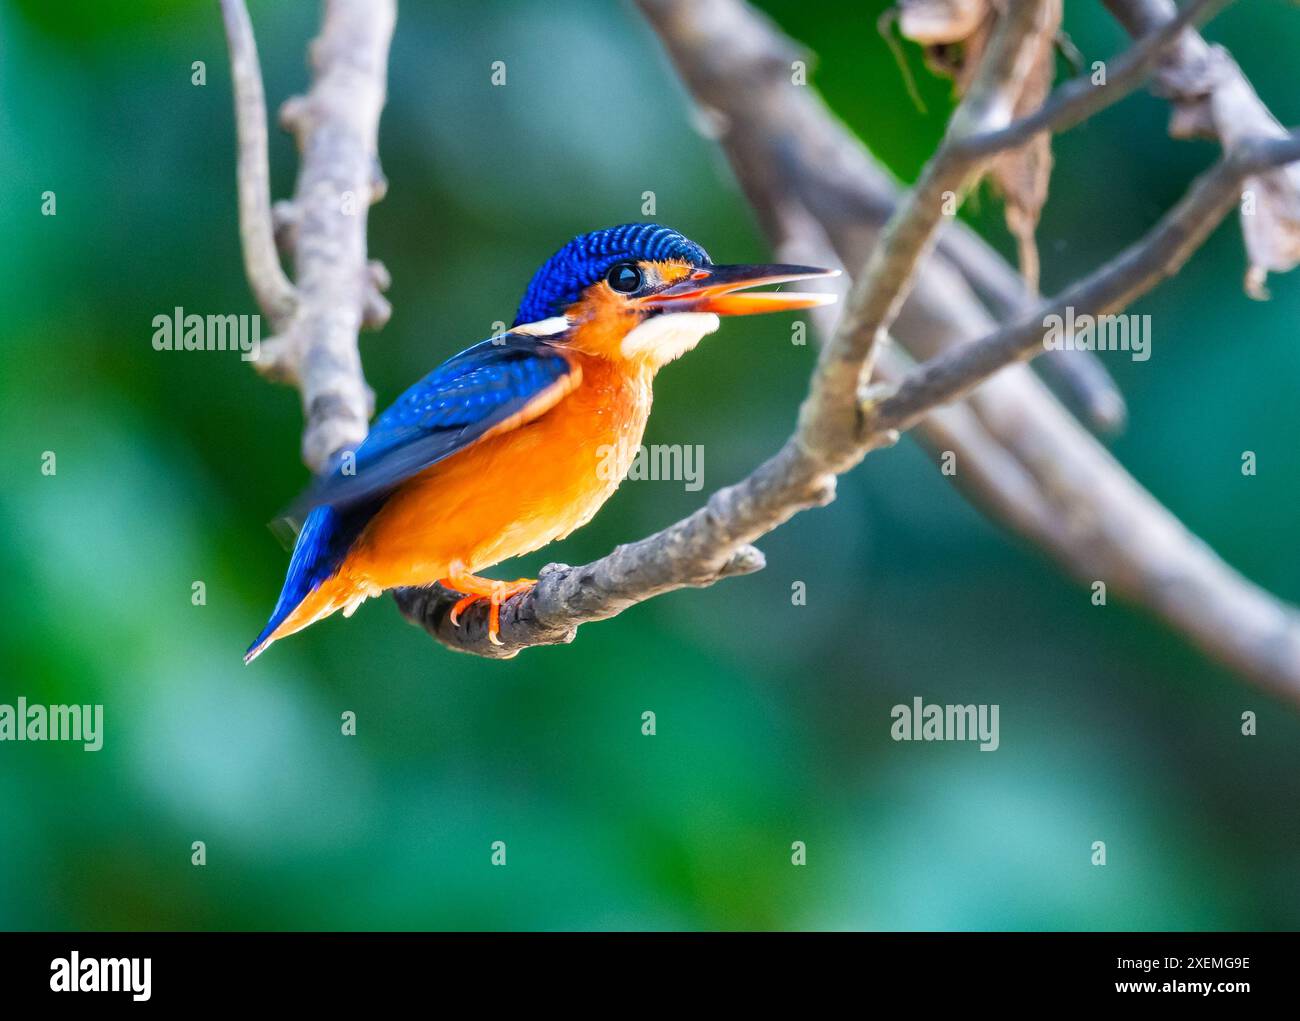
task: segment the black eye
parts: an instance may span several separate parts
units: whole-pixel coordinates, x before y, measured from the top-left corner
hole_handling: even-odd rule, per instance
[[[618,263],[611,267],[607,274],[607,282],[612,289],[621,293],[632,293],[641,287],[643,280],[642,274],[638,267],[631,263]]]

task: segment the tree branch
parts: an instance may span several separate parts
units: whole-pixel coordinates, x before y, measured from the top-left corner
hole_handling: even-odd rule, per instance
[[[251,22],[242,0],[220,0],[230,56],[237,136],[237,186],[241,243],[246,275],[258,304],[277,330],[291,315],[297,305],[297,296],[279,261],[272,223],[270,196],[267,117],[262,77]]]
[[[970,154],[991,153],[1019,147],[1043,131],[1060,133],[1078,124],[1137,89],[1146,79],[1163,54],[1186,28],[1204,23],[1235,0],[1192,0],[1172,17],[1139,36],[1136,44],[1111,63],[1103,84],[1094,84],[1090,74],[1084,74],[1058,88],[1036,111],[1002,128],[987,131],[965,140],[963,147]]]
[[[281,109],[281,123],[296,135],[302,161],[290,210],[297,300],[290,314],[272,314],[278,335],[264,342],[256,366],[268,377],[298,385],[306,419],[302,443],[303,461],[318,473],[341,451],[355,447],[365,438],[374,398],[365,382],[356,340],[363,325],[382,325],[387,307],[378,293],[388,278],[380,265],[366,261],[367,207],[382,197],[384,186],[377,159],[378,122],[385,99],[388,49],[395,20],[394,0],[326,0],[320,34],[311,46],[312,85],[306,96],[289,99]],[[242,0],[222,0],[234,71],[239,148],[241,233],[250,285],[265,309],[263,294],[281,290],[267,185],[265,112],[251,29]]]
[[[1085,279],[991,335],[939,357],[908,376],[891,395],[880,400],[867,414],[868,429],[876,435],[910,427],[932,408],[962,396],[1005,365],[1040,354],[1048,315],[1064,315],[1068,307],[1076,314],[1102,315],[1119,311],[1178,270],[1238,202],[1242,181],[1254,173],[1300,160],[1300,136],[1294,134],[1284,139],[1257,139],[1242,142],[1194,182],[1188,193],[1145,237]]]
[[[1010,120],[1015,83],[1024,76],[1034,40],[1046,19],[1048,5],[1040,0],[1029,0],[1012,6],[999,22],[984,59],[966,95],[952,115],[943,141],[912,189],[893,212],[854,287],[832,338],[823,348],[807,399],[802,406],[796,443],[840,472],[860,459],[858,393],[870,378],[875,347],[891,327],[909,293],[919,266],[928,253],[943,219],[956,211],[956,199],[983,169],[987,154],[966,151],[972,138],[1004,126]]]
[[[752,569],[757,559],[749,551],[748,543],[802,509],[824,503],[833,495],[833,476],[817,456],[810,457],[806,448],[793,440],[747,479],[714,495],[706,507],[668,529],[581,569],[555,565],[545,570],[535,590],[506,604],[502,616],[502,647],[487,644],[483,619],[465,620],[460,628],[451,628],[447,616],[450,600],[436,589],[403,592],[397,597],[407,615],[449,646],[489,656],[509,656],[529,645],[571,640],[577,626],[586,621],[606,618],[647,597],[687,585],[704,585],[735,572],[732,557],[738,557],[741,569]],[[887,306],[876,322],[885,322],[893,313]],[[906,234],[908,247],[916,246],[916,234]],[[881,436],[872,436],[869,445],[881,443]],[[872,342],[880,333],[870,331]]]
[[[709,585],[725,577],[758,569],[762,561],[748,544],[802,510],[827,503],[834,496],[834,474],[826,469],[827,451],[809,454],[795,437],[744,481],[714,493],[705,507],[672,526],[581,568],[550,565],[530,592],[506,602],[501,611],[501,647],[488,644],[483,613],[453,628],[447,616],[451,601],[434,589],[406,590],[398,598],[405,614],[450,647],[505,659],[527,646],[570,641],[580,624],[613,616],[635,603],[678,588]],[[1186,198],[1142,241],[1045,308],[1074,304],[1078,313],[1113,312],[1176,270],[1236,202],[1233,189],[1246,174],[1300,158],[1300,140],[1293,138],[1282,144],[1264,142],[1225,158],[1198,181]],[[1042,350],[1041,339],[1045,330],[1042,309],[970,348],[960,348],[905,377],[894,395],[868,408],[868,426],[857,442],[857,455],[894,441],[896,427],[908,428],[933,406],[964,391],[999,368]],[[1297,657],[1286,661],[1288,678],[1284,685],[1272,674],[1270,683],[1293,698],[1300,697],[1300,627],[1286,630]]]
[[[1107,86],[1097,88],[1087,76],[1059,87],[1035,113],[1011,123],[1016,88],[1027,72],[1025,64],[1033,58],[1032,44],[1047,17],[1047,4],[1026,2],[1013,5],[999,21],[988,50],[967,93],[951,117],[946,135],[916,184],[893,213],[856,286],[836,333],[824,350],[810,394],[801,414],[801,442],[822,448],[844,439],[846,424],[832,416],[848,406],[847,394],[869,379],[873,346],[897,317],[944,217],[955,213],[955,202],[946,209],[945,196],[959,196],[995,153],[1020,146],[1042,130],[1061,130],[1121,99],[1139,86],[1164,49],[1176,40],[1186,25],[1199,22],[1232,0],[1193,0],[1178,16],[1149,35],[1115,61]]]
[[[1286,131],[1255,93],[1253,87],[1225,49],[1209,45],[1194,31],[1183,31],[1176,45],[1163,52],[1155,89],[1171,100],[1174,110],[1169,132],[1176,137],[1208,137],[1217,139],[1226,150],[1245,138],[1284,138]],[[1243,189],[1253,197],[1253,204],[1243,203],[1240,219],[1250,263],[1244,284],[1247,294],[1260,300],[1269,297],[1265,285],[1268,272],[1285,272],[1300,264],[1300,165],[1276,168],[1247,180]],[[1109,9],[1132,35],[1142,35],[1169,25],[1177,13],[1171,0],[1105,0]]]
[[[811,59],[760,15],[737,1],[686,3],[673,1],[641,4],[699,108],[695,118],[722,147],[742,189],[782,262],[852,268],[864,265],[899,197],[896,183],[832,114],[812,88],[791,86],[791,63]],[[988,422],[1000,426],[1007,416],[988,416],[986,405],[1035,406],[1035,435],[1060,437],[1064,457],[1080,442],[1089,442],[1030,374],[1014,371],[996,382],[997,395],[978,394],[970,408],[942,408],[920,425],[922,439],[933,451],[956,454],[962,469],[947,477],[995,518],[1043,545],[1061,541],[1050,527],[1054,511],[1049,496],[1013,450],[1020,432],[994,436]],[[994,324],[948,259],[933,254],[922,266],[915,288],[901,309],[894,333],[913,354],[926,355],[991,331]],[[961,241],[964,276],[978,271],[982,288],[997,294],[1008,309],[1021,310],[1029,297],[1022,276],[961,221],[950,221],[939,234],[940,253],[948,240]],[[1074,393],[1115,420],[1123,418],[1123,402],[1104,372],[1094,389]],[[810,313],[823,338],[833,333],[836,308],[821,308]],[[1082,352],[1055,351],[1060,367],[1101,366]],[[899,351],[877,366],[877,378],[895,379],[906,360]]]
[[[918,425],[932,450],[955,453],[960,469],[950,480],[997,519],[1032,541],[1083,582],[1105,581],[1110,592],[1148,609],[1206,652],[1267,688],[1294,699],[1300,687],[1300,617],[1229,567],[1138,484],[1099,443],[1078,428],[1023,364],[1004,368],[970,393],[965,403],[933,409]],[[690,3],[661,0],[643,6],[702,112],[698,118],[719,142],[782,261],[826,265],[863,265],[883,220],[896,205],[893,180],[808,88],[790,88],[790,61],[806,57],[763,17],[735,0]],[[1020,275],[959,221],[941,233],[937,252],[925,262],[893,331],[914,354],[929,358],[992,332],[996,327],[961,279],[968,280],[1004,314],[1022,311],[1026,294]],[[907,359],[886,347],[876,375],[893,381],[911,369]],[[833,307],[813,311],[814,318],[833,314]]]

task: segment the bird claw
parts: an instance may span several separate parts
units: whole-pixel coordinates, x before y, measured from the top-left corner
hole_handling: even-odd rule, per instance
[[[485,599],[489,602],[488,641],[501,648],[505,645],[499,638],[501,604],[516,595],[527,591],[536,584],[536,580],[523,578],[510,582],[481,579],[468,574],[446,580],[446,584],[461,592],[469,592],[456,602],[449,613],[448,618],[453,627],[459,626],[461,613],[475,603]]]
[[[457,601],[453,606],[449,614],[450,623],[454,626],[459,626],[459,617],[462,611],[482,597],[475,595],[471,595],[463,598]]]

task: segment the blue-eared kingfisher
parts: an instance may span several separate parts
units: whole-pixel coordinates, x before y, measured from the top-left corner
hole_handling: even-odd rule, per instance
[[[356,452],[342,455],[295,504],[287,517],[301,524],[282,591],[268,623],[244,656],[248,663],[272,643],[341,609],[348,616],[366,599],[391,588],[440,584],[462,594],[451,619],[477,600],[489,602],[489,638],[497,641],[500,603],[534,584],[531,579],[502,581],[479,577],[478,572],[562,538],[589,521],[622,481],[638,451],[651,407],[652,383],[659,368],[690,350],[719,327],[719,316],[803,309],[834,301],[832,293],[740,292],[751,287],[832,275],[837,271],[790,265],[714,265],[702,247],[665,225],[641,223],[605,228],[573,238],[540,267],[526,289],[511,330],[461,351],[406,391],[377,419]]]

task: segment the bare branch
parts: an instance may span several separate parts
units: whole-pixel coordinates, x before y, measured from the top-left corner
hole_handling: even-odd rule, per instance
[[[983,168],[983,159],[961,148],[968,138],[1003,126],[1010,118],[1014,99],[1009,90],[1024,73],[1038,27],[1047,15],[1047,3],[1029,0],[1013,6],[1001,20],[970,89],[953,114],[943,143],[922,171],[917,184],[894,210],[862,273],[857,278],[835,333],[823,350],[807,398],[801,410],[797,444],[837,470],[844,470],[859,458],[857,392],[870,378],[874,348],[892,325],[910,291],[918,267],[930,249],[944,217],[956,211],[956,199]]]
[[[657,2],[641,4],[701,111],[695,120],[707,126],[728,157],[738,181],[782,262],[861,268],[898,201],[898,186],[829,110],[812,88],[791,86],[791,61],[811,59],[758,13],[738,2]],[[997,520],[1048,549],[1059,560],[1070,559],[1060,545],[1071,538],[1052,526],[1057,489],[1044,486],[1016,452],[1026,439],[1025,430],[1008,426],[1008,408],[1033,409],[1034,438],[1057,444],[1056,461],[1074,458],[1091,443],[1029,373],[1012,371],[976,393],[970,408],[942,408],[920,425],[920,437],[934,452],[955,452],[963,470],[946,478]],[[947,259],[933,254],[923,265],[914,290],[900,312],[894,335],[914,354],[926,356],[989,332],[995,324]],[[948,239],[961,243],[964,273],[978,274],[982,289],[997,293],[1006,310],[1019,311],[1031,300],[1021,276],[962,222],[950,222],[940,234],[940,252]],[[1077,395],[1100,406],[1114,421],[1123,417],[1123,402],[1107,378]],[[875,378],[894,379],[904,371],[902,354],[886,352]],[[811,313],[823,338],[832,335],[835,308],[824,308]],[[1048,352],[1063,356],[1057,364],[1101,365],[1081,352]]]
[[[737,179],[774,244],[785,232],[775,227],[796,205],[816,219],[844,262],[859,266],[897,205],[900,188],[874,161],[866,147],[839,122],[815,94],[756,79],[727,63],[715,62],[713,51],[701,42],[713,36],[680,30],[673,19],[657,19],[655,23],[696,100],[727,126],[716,138],[727,153]],[[941,228],[934,254],[923,264],[922,277],[942,271],[952,292],[940,301],[918,303],[913,293],[899,313],[906,318],[909,306],[924,305],[932,320],[926,333],[953,334],[954,343],[985,332],[982,310],[961,284],[968,284],[999,318],[1017,313],[1039,299],[1020,273],[963,220],[953,219]],[[1091,351],[1054,349],[1035,362],[1053,379],[1090,428],[1108,433],[1120,430],[1128,416],[1124,399],[1100,359]],[[728,38],[746,38],[746,59],[761,67],[759,56],[781,45],[774,30],[749,12],[742,32],[732,31]],[[911,346],[910,330],[898,332],[905,346]],[[733,9],[739,18],[747,9],[737,4]]]
[[[581,568],[550,566],[532,592],[507,603],[502,613],[502,648],[488,645],[481,614],[452,629],[446,617],[451,601],[437,589],[402,592],[397,598],[407,615],[449,646],[489,656],[509,656],[530,645],[570,640],[578,624],[614,615],[637,601],[686,585],[706,585],[737,571],[733,557],[750,570],[755,559],[748,544],[798,511],[824,502],[833,495],[833,473],[827,471],[823,451],[811,457],[806,447],[793,440],[749,478],[714,495],[705,508],[661,533],[616,551],[613,555]],[[1234,597],[1215,624],[1241,616],[1242,607],[1268,608],[1289,627],[1291,615],[1204,551],[1198,561],[1185,555],[1185,548],[1196,543],[1168,515],[1146,506],[1153,502],[1114,466],[1103,467],[1127,482],[1119,490],[1140,511],[1138,521],[1153,523],[1153,532],[1179,532],[1181,541],[1172,543],[1176,566],[1198,581],[1211,576],[1221,581]],[[1293,695],[1298,682],[1295,664],[1263,666],[1247,645],[1233,647],[1230,628],[1217,628],[1214,637],[1190,614],[1151,599],[1152,604],[1214,652]],[[1027,531],[1051,529],[1050,515],[1030,515],[1017,523]],[[1130,591],[1141,591],[1148,575],[1144,567],[1118,579]],[[1082,477],[1096,477],[1099,455],[1082,460]],[[1069,561],[1076,548],[1061,541],[1062,560]],[[767,227],[782,218],[778,210],[766,209]],[[867,438],[871,446],[892,437],[888,432]],[[996,493],[1007,493],[1010,488],[999,478]],[[745,168],[761,178],[763,169]]]
[[[809,396],[801,413],[800,442],[815,449],[843,442],[850,425],[843,418],[848,393],[869,377],[873,345],[895,320],[944,217],[955,212],[956,200],[968,183],[981,173],[985,160],[999,151],[1019,146],[1041,131],[1066,127],[1127,95],[1139,85],[1163,49],[1175,41],[1186,25],[1202,20],[1231,0],[1195,0],[1169,24],[1164,25],[1114,62],[1113,74],[1106,88],[1095,87],[1087,77],[1070,83],[1055,92],[1038,112],[1009,124],[1016,83],[1024,77],[1026,62],[1033,59],[1032,43],[1048,13],[1046,4],[1014,4],[1000,20],[985,58],[965,97],[952,116],[946,136],[913,189],[893,213],[856,286],[835,336],[824,350]]]
[[[868,414],[869,430],[880,432],[908,428],[933,407],[964,395],[1001,367],[1041,352],[1047,317],[1073,307],[1075,314],[1108,314],[1123,308],[1179,269],[1237,203],[1241,182],[1253,173],[1300,160],[1300,136],[1294,135],[1282,140],[1264,139],[1242,142],[1195,182],[1189,192],[1146,236],[1090,276],[991,335],[935,359],[905,379],[894,394],[879,402]]]
[[[871,347],[895,319],[909,292],[912,280],[931,243],[944,213],[955,211],[955,202],[945,212],[944,197],[957,195],[981,169],[981,158],[1022,144],[1039,131],[1068,126],[1135,90],[1163,48],[1169,45],[1187,24],[1203,19],[1230,0],[1195,0],[1172,24],[1161,28],[1116,61],[1110,85],[1103,91],[1086,78],[1068,84],[1054,94],[1039,112],[1008,125],[1014,84],[1024,73],[1024,63],[1033,57],[1028,43],[1046,12],[1043,5],[1020,4],[1000,21],[989,52],[963,103],[954,114],[946,138],[901,208],[894,213],[861,278],[849,310],[861,309],[861,322],[846,314],[836,335],[823,353],[821,367],[800,420],[804,438],[815,446],[834,442],[833,437],[813,435],[820,429],[846,429],[846,423],[830,421],[826,409],[846,407],[845,393],[870,372]],[[1094,409],[1098,417],[1113,422],[1122,416],[1122,403],[1111,400]]]
[[[962,469],[952,480],[987,511],[1046,551],[1084,583],[1104,579],[1110,592],[1147,608],[1206,652],[1264,686],[1294,700],[1300,685],[1300,616],[1226,565],[1122,469],[1108,452],[1077,428],[1022,364],[1003,369],[970,394],[967,403],[934,409],[917,425],[932,449],[954,451]],[[809,89],[789,88],[789,61],[800,54],[764,19],[738,3],[664,3],[655,3],[652,20],[710,125],[721,125],[716,134],[782,262],[861,265],[893,203],[893,183]],[[1020,311],[1026,293],[1019,275],[964,225],[954,224],[941,235],[938,253],[926,262],[896,324],[896,333],[913,350],[936,354],[992,331],[993,324],[945,259],[946,255],[1004,313]],[[876,378],[897,379],[911,370],[905,359],[886,346],[878,365]],[[834,314],[834,307],[818,309],[813,316]]]
[[[1091,75],[1084,75],[1058,88],[1036,111],[1005,126],[972,133],[946,141],[953,157],[959,160],[1019,147],[1043,131],[1064,131],[1137,89],[1162,55],[1188,26],[1202,23],[1233,0],[1193,0],[1180,12],[1174,11],[1168,20],[1151,26],[1134,47],[1113,61],[1104,84],[1095,84]],[[1118,430],[1125,417],[1123,402],[1105,372],[1094,360],[1071,357],[1071,352],[1052,351],[1047,355],[1048,369],[1070,390],[1091,422],[1104,431]],[[940,250],[960,267],[974,285],[1008,312],[1024,304],[1025,287],[1015,274],[1004,274],[998,258],[991,258],[986,245],[963,224],[946,232],[940,239]]]
[[[1176,45],[1164,53],[1156,81],[1157,91],[1168,97],[1175,107],[1169,130],[1176,137],[1212,137],[1226,149],[1247,138],[1283,138],[1287,132],[1269,111],[1229,54],[1221,46],[1209,46],[1196,32],[1183,31]],[[1267,299],[1265,284],[1268,272],[1285,272],[1300,264],[1300,166],[1280,167],[1247,180],[1243,190],[1252,196],[1252,204],[1243,203],[1240,219],[1250,264],[1245,279],[1245,289],[1252,298]],[[1140,35],[1168,25],[1176,14],[1171,0],[1106,0],[1107,5],[1130,33]]]
[[[453,628],[446,616],[451,602],[436,589],[408,590],[398,595],[405,614],[451,647],[503,659],[528,646],[570,641],[578,625],[616,615],[633,604],[674,589],[705,585],[758,566],[748,544],[802,510],[827,503],[834,496],[834,474],[826,470],[822,454],[811,456],[794,438],[744,481],[716,492],[704,507],[671,527],[583,567],[549,566],[532,591],[507,602],[501,610],[501,647],[488,644],[483,613]],[[1072,303],[1085,312],[1112,312],[1174,272],[1236,202],[1234,189],[1247,173],[1300,158],[1300,139],[1281,144],[1262,142],[1221,161],[1197,182],[1187,197],[1143,240],[1048,307]],[[966,390],[998,368],[1042,350],[1043,309],[978,344],[960,348],[907,376],[895,394],[869,409],[869,428],[860,450],[890,443],[895,428],[908,427],[938,402]],[[1267,647],[1270,673],[1234,637],[1230,650],[1238,666],[1293,698],[1300,697],[1300,619],[1239,580],[1234,589],[1252,591],[1251,608],[1269,606],[1271,616],[1289,622],[1282,633],[1297,655],[1274,663],[1275,646]],[[1219,563],[1219,575],[1236,577]]]
[[[1161,53],[1155,75],[1155,91],[1176,105],[1170,131],[1175,138],[1206,137],[1230,141],[1222,136],[1226,130],[1236,131],[1236,125],[1228,122],[1227,114],[1237,119],[1247,134],[1270,134],[1277,122],[1223,47],[1209,45],[1198,33],[1189,29],[1182,32],[1176,43]],[[1170,25],[1180,14],[1173,0],[1103,0],[1120,24],[1135,38],[1145,37]],[[1215,109],[1225,99],[1227,103]]]
[[[1192,0],[1173,17],[1141,35],[1137,43],[1110,64],[1104,83],[1095,85],[1090,75],[1082,75],[1060,87],[1034,112],[1004,127],[967,138],[961,144],[970,154],[988,154],[1020,146],[1042,132],[1060,133],[1078,124],[1137,89],[1143,82],[1167,49],[1187,27],[1202,24],[1235,0]]]
[[[240,233],[246,276],[259,306],[278,330],[296,307],[296,294],[279,261],[272,224],[269,173],[267,115],[260,65],[251,23],[243,0],[220,0],[230,55],[237,138],[237,185]]]
[[[311,46],[312,85],[306,96],[289,99],[281,109],[281,123],[296,135],[302,159],[293,201],[277,206],[280,224],[290,226],[298,300],[290,316],[275,316],[278,335],[263,343],[257,368],[270,378],[298,385],[306,419],[302,444],[303,461],[314,471],[321,471],[337,453],[355,447],[365,438],[374,398],[365,382],[357,345],[359,329],[385,322],[389,309],[380,292],[388,281],[382,266],[367,259],[367,207],[383,195],[384,184],[377,157],[378,122],[385,101],[388,49],[395,21],[394,0],[326,0],[320,34]],[[265,113],[253,127],[242,114],[238,119],[242,154],[251,131],[253,152],[261,151],[262,193],[250,215],[256,227],[244,236],[246,265],[255,294],[266,286],[266,273],[280,273],[265,175]],[[263,105],[250,28],[242,0],[222,0],[228,28],[233,25],[231,53],[237,69],[252,60],[259,111]],[[235,74],[237,82],[250,77],[246,67]],[[237,98],[237,111],[249,105]],[[244,190],[241,158],[241,197]]]

